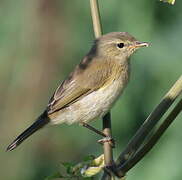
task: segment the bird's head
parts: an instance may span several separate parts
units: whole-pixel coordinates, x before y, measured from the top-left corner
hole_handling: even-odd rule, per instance
[[[149,44],[145,42],[141,42],[137,40],[133,36],[126,32],[112,32],[102,36],[97,39],[96,40],[94,44],[93,49],[98,56],[109,58],[113,58],[118,59],[123,61],[128,59],[138,48],[143,47],[148,47],[149,45]]]

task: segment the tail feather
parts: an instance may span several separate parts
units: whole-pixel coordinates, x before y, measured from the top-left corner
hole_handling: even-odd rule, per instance
[[[44,113],[40,115],[36,121],[22,133],[7,147],[6,151],[11,151],[17,147],[19,145],[26,139],[35,132],[47,124],[50,120],[47,116],[47,112],[45,111]]]

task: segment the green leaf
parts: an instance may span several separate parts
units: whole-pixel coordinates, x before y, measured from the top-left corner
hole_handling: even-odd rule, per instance
[[[73,174],[72,170],[74,165],[72,163],[66,162],[61,164],[66,168],[66,172],[69,174]]]
[[[170,4],[174,5],[175,1],[176,0],[159,0],[165,2],[166,2]]]
[[[63,176],[59,173],[61,172],[57,172],[47,177],[45,180],[52,180],[58,178],[63,178]]]
[[[84,161],[88,161],[96,159],[95,158],[95,156],[91,155],[87,155],[89,156],[85,156],[83,160]]]

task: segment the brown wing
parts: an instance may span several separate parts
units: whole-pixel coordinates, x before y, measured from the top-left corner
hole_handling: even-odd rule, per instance
[[[79,99],[103,86],[107,81],[110,77],[111,73],[111,66],[106,63],[103,63],[102,59],[97,59],[91,60],[87,58],[89,57],[85,57],[85,59],[77,66],[72,74],[58,87],[50,101],[48,105],[48,113],[51,114],[78,100]]]

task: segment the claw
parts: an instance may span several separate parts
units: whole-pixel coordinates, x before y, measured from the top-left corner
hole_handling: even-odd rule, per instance
[[[107,142],[111,145],[112,148],[116,147],[115,146],[115,141],[112,137],[108,136],[103,138],[99,140],[98,139],[98,143],[103,144]]]

